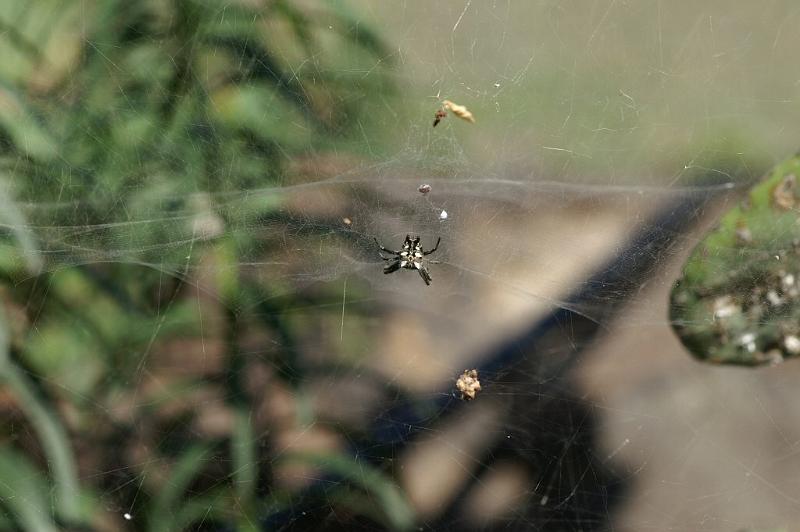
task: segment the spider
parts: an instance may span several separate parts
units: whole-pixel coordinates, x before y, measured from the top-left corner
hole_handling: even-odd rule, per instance
[[[384,274],[390,274],[402,268],[411,269],[416,269],[426,284],[427,285],[431,284],[432,279],[423,261],[425,256],[429,255],[436,251],[440,242],[441,238],[438,238],[435,246],[428,251],[424,251],[421,244],[419,236],[406,235],[401,251],[395,251],[383,247],[375,237],[375,241],[381,251],[393,255],[392,257],[384,257],[381,253],[381,258],[385,261],[392,261],[384,266]],[[424,261],[433,264],[438,264],[438,261],[428,260]]]

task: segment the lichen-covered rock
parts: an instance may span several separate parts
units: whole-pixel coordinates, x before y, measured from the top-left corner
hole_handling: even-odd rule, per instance
[[[800,196],[796,176],[800,174],[800,156],[795,156],[776,167],[767,178],[754,186],[740,204],[726,213],[716,228],[702,240],[692,253],[671,293],[670,318],[674,329],[686,347],[695,357],[708,362],[745,365],[775,364],[785,358],[800,356]]]

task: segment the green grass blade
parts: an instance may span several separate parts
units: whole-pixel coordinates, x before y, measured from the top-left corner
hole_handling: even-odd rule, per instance
[[[172,522],[172,530],[191,530],[192,525],[199,527],[200,524],[212,521],[226,522],[230,520],[231,516],[231,500],[228,488],[220,488],[203,495],[194,497],[184,502],[178,510]]]
[[[11,196],[10,188],[5,184],[9,181],[4,179],[0,183],[0,224],[10,230],[19,245],[21,249],[28,273],[32,275],[37,275],[42,271],[44,263],[38,247],[36,238],[22,213]]]
[[[32,532],[56,532],[57,528],[52,521],[48,496],[49,490],[47,482],[43,475],[29,462],[25,456],[9,448],[0,448],[0,501],[17,520],[24,530]]]
[[[21,409],[25,412],[36,432],[49,462],[55,486],[56,505],[60,513],[67,521],[78,521],[81,516],[81,506],[79,496],[79,485],[75,460],[69,444],[67,433],[34,390],[33,384],[21,369],[7,359],[0,369],[0,381],[12,391]]]
[[[233,466],[234,493],[238,499],[238,505],[241,509],[238,530],[258,530],[257,525],[258,520],[254,518],[253,508],[255,492],[258,482],[258,466],[254,444],[254,437],[250,417],[245,409],[239,409],[236,413],[235,425],[231,441],[231,451]]]
[[[258,477],[258,469],[255,455],[253,431],[248,413],[242,410],[237,412],[232,440],[233,478],[237,495],[244,501],[252,500]]]
[[[175,465],[169,478],[161,489],[156,495],[153,505],[149,513],[150,531],[168,531],[173,530],[173,519],[177,508],[181,506],[180,501],[183,494],[206,462],[212,450],[212,446],[207,444],[195,444],[184,453]]]
[[[400,489],[388,476],[368,464],[363,463],[343,455],[336,455],[301,453],[294,453],[286,456],[283,460],[288,461],[297,461],[313,464],[324,472],[344,479],[365,491],[374,498],[385,519],[388,526],[393,530],[408,530],[414,526],[414,513]]]
[[[9,337],[4,315],[0,315],[0,383],[5,384],[12,392],[16,398],[19,406],[29,419],[37,434],[50,465],[55,485],[56,506],[61,516],[68,521],[78,521],[81,516],[80,492],[76,466],[66,431],[34,390],[34,386],[27,376],[9,357]]]
[[[390,49],[386,42],[382,39],[378,33],[374,31],[367,25],[350,9],[346,3],[339,0],[332,0],[327,3],[331,8],[333,13],[338,20],[337,28],[341,27],[345,29],[345,36],[384,61],[391,65]]]

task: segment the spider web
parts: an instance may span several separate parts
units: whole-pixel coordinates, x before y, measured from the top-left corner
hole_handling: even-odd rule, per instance
[[[55,146],[64,174],[29,174],[26,165],[50,149],[32,129],[16,133],[8,121],[27,119],[14,103],[19,85],[50,106],[71,105],[75,86],[64,84],[39,97],[30,73],[8,82],[4,140],[2,217],[8,357],[2,406],[8,419],[0,452],[0,470],[23,481],[0,482],[4,525],[35,529],[40,522],[83,523],[93,529],[299,529],[772,530],[798,521],[792,366],[748,373],[696,365],[669,331],[666,296],[683,260],[718,214],[768,166],[796,148],[796,77],[790,67],[797,38],[787,30],[797,12],[787,1],[761,6],[634,4],[612,0],[573,6],[550,2],[468,2],[353,3],[347,19],[333,17],[321,7],[298,4],[325,44],[299,56],[283,32],[270,49],[290,73],[267,92],[215,93],[209,98],[251,129],[236,141],[259,149],[220,153],[216,187],[202,181],[193,154],[205,154],[231,131],[226,120],[192,123],[195,146],[171,150],[167,133],[130,163],[120,155],[125,138],[137,136],[138,96],[105,111],[112,121],[126,122],[121,136],[96,139],[119,174],[140,176],[117,188],[80,185],[97,160],[70,159],[65,146]],[[425,250],[441,239],[429,287],[411,270],[384,275],[376,241],[397,250],[407,234],[420,235]],[[384,55],[349,51],[332,61],[323,51],[340,32],[368,41],[374,28],[390,45]],[[109,51],[89,29],[99,7],[86,5],[64,24],[77,47]],[[471,125],[451,113],[435,128],[430,125],[444,98],[467,105],[478,121]],[[455,379],[472,367],[478,369],[482,388],[473,402],[460,401]],[[328,122],[320,125],[281,100],[303,94]],[[139,75],[136,62],[119,64],[109,55],[104,74]],[[146,51],[180,64],[183,52],[154,41]],[[261,120],[290,133],[266,143],[252,123]],[[71,480],[88,510],[64,509]],[[358,88],[316,95],[316,79]],[[222,26],[234,7],[213,4],[211,21]],[[269,66],[256,61],[243,79],[254,86]],[[188,74],[189,84],[214,77],[212,53],[208,70]],[[257,1],[253,25],[274,29]],[[42,2],[43,12],[58,20],[59,3]],[[192,48],[207,28],[180,37]],[[170,100],[166,84],[154,96]],[[236,59],[248,65],[247,46]]]

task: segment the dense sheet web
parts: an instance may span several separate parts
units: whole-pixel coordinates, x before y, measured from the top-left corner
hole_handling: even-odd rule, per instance
[[[191,254],[210,245],[215,239],[228,238],[241,244],[239,267],[265,279],[288,278],[292,290],[302,290],[314,283],[336,283],[351,277],[373,290],[403,300],[402,292],[425,293],[423,286],[410,291],[409,272],[383,277],[377,240],[389,249],[400,249],[406,234],[420,235],[424,249],[430,249],[441,238],[440,252],[431,258],[443,263],[430,269],[437,272],[436,293],[448,295],[462,293],[467,299],[474,285],[489,284],[551,311],[559,307],[580,311],[563,299],[582,289],[581,279],[614,257],[637,232],[656,231],[661,208],[679,209],[682,202],[702,203],[737,186],[733,183],[686,187],[584,185],[539,181],[532,177],[516,180],[497,177],[426,177],[426,171],[411,171],[400,162],[356,168],[320,181],[227,193],[196,193],[186,197],[161,196],[157,204],[126,212],[128,221],[81,225],[33,225],[25,223],[3,223],[10,234],[25,243],[19,255],[22,262],[42,271],[95,263],[117,263],[138,265],[186,280],[211,266],[200,263]],[[53,212],[81,213],[86,207],[79,202],[60,204],[32,204],[12,207],[10,219],[43,219]],[[571,231],[559,226],[563,217],[572,217],[576,228]],[[552,264],[561,264],[577,273],[555,272]],[[418,192],[422,184],[430,185],[431,193]],[[248,241],[255,233],[261,238],[256,244]],[[522,220],[535,222],[519,228]],[[521,269],[530,272],[520,280]]]
[[[793,366],[739,374],[693,363],[670,331],[666,298],[683,260],[713,223],[771,163],[793,149],[798,136],[794,55],[798,37],[787,30],[797,13],[788,2],[743,6],[596,1],[580,6],[548,1],[460,2],[431,3],[155,2],[124,7],[101,1],[67,8],[45,1],[0,17],[6,65],[0,66],[0,216],[4,315],[0,408],[10,421],[0,440],[0,527],[46,530],[68,527],[96,530],[412,530],[772,530],[800,519]],[[406,235],[418,235],[429,260],[430,286],[412,269],[385,274],[379,246],[399,251]],[[464,120],[444,100],[468,107],[476,122]]]
[[[131,322],[128,336],[141,338],[125,365],[112,373],[131,387],[132,409],[148,408],[155,381],[216,371],[225,348],[219,339],[227,312],[234,311],[242,318],[241,346],[242,368],[226,375],[226,387],[251,378],[272,388],[287,379],[294,386],[264,394],[265,409],[278,400],[315,405],[301,417],[301,430],[275,412],[268,419],[288,424],[273,441],[278,454],[308,445],[326,451],[344,446],[369,466],[408,462],[412,475],[400,477],[423,514],[437,515],[425,496],[425,468],[407,447],[426,449],[431,438],[458,455],[441,475],[456,478],[476,468],[494,471],[494,458],[485,454],[502,434],[515,443],[498,450],[500,457],[513,452],[519,440],[547,449],[586,437],[585,417],[572,422],[574,393],[564,380],[592,335],[613,326],[617,307],[648,285],[641,271],[691,247],[695,241],[678,236],[711,199],[734,188],[730,183],[692,188],[578,185],[487,177],[425,178],[397,161],[354,169],[317,182],[221,194],[197,194],[161,212],[150,206],[141,220],[82,226],[6,226],[15,234],[37,234],[31,247],[56,280],[76,267],[103,276],[104,265],[123,269],[130,276],[158,277],[157,305],[143,322]],[[570,472],[567,479],[543,478],[541,487],[518,487],[545,507],[549,498],[557,499],[553,512],[597,512],[595,486],[580,487],[587,472],[602,476],[606,466],[581,457],[547,457],[554,476]],[[396,250],[407,233],[420,235],[425,249],[442,239],[430,269],[434,281],[427,287],[414,270],[385,275],[375,239]],[[226,406],[205,384],[189,381],[180,393],[200,400],[207,411],[190,421],[182,421],[155,439],[162,444],[174,433],[224,434]],[[470,410],[457,410],[456,376],[470,367],[482,368],[483,390]],[[97,472],[109,483],[108,503],[125,510],[131,481],[145,481],[156,461],[116,486],[110,471]],[[219,279],[235,271],[252,284],[250,296],[232,299]],[[622,323],[623,329],[666,324],[662,312],[641,312]],[[297,337],[257,333],[259,321],[284,321]],[[85,368],[60,368],[68,372],[64,392],[72,395],[84,386]],[[30,219],[59,208],[80,211],[80,204],[25,206],[21,215]],[[450,426],[454,410],[483,428],[463,435]],[[540,340],[554,331],[530,329],[553,316],[564,338]],[[324,498],[311,502],[310,519],[332,519]],[[285,472],[287,485],[307,485],[317,473]],[[637,237],[655,246],[624,258],[619,258]],[[188,350],[159,346],[189,334]],[[307,431],[320,431],[322,440],[303,443]],[[584,490],[573,506],[565,497],[574,489]],[[602,523],[611,515],[597,514],[580,517]],[[295,518],[279,512],[274,519],[296,524]],[[499,461],[505,469],[521,459],[512,457]],[[113,417],[115,406],[94,405]],[[339,479],[328,488],[345,488],[346,480]],[[422,183],[432,186],[426,195],[417,190]],[[132,430],[145,430],[149,423],[139,421]],[[538,518],[542,525],[554,518],[546,513]],[[168,207],[173,203],[168,196],[159,200]],[[220,256],[237,256],[235,264]]]

